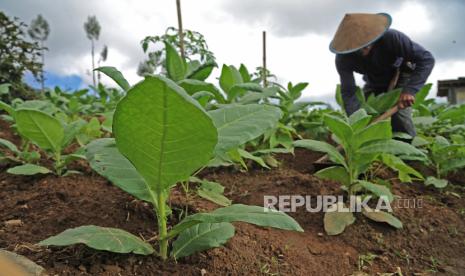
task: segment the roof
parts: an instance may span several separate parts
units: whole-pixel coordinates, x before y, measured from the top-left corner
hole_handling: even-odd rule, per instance
[[[448,80],[439,80],[438,83],[438,89],[437,96],[442,97],[448,96],[448,93],[450,88],[461,87],[465,87],[465,77],[459,77],[458,79]]]

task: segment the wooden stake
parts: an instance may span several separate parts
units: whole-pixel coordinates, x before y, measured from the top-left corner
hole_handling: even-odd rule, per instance
[[[176,0],[177,8],[178,25],[178,29],[180,44],[180,51],[182,59],[185,60],[184,46],[183,35],[182,17],[181,10],[181,5],[180,0]]]
[[[263,83],[264,87],[267,87],[268,85],[267,78],[267,74],[266,57],[266,31],[263,31]]]

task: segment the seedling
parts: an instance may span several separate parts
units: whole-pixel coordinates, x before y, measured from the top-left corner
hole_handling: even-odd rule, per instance
[[[191,174],[207,164],[214,154],[237,144],[237,139],[225,136],[227,128],[217,128],[209,115],[180,87],[170,80],[160,76],[147,76],[145,80],[135,85],[119,103],[116,109],[113,122],[113,132],[115,136],[116,147],[112,139],[100,139],[89,145],[88,154],[92,166],[104,171],[115,184],[139,198],[152,203],[157,218],[159,243],[158,255],[164,260],[170,255],[175,258],[186,256],[198,251],[222,245],[234,235],[233,221],[241,221],[263,226],[299,231],[304,231],[292,218],[281,212],[266,210],[262,207],[237,204],[215,210],[210,213],[199,213],[187,217],[168,232],[167,216],[170,212],[167,201],[170,191],[177,182],[187,180]],[[41,245],[67,245],[77,243],[83,243],[96,249],[122,253],[130,252],[147,255],[154,252],[152,246],[133,235],[122,230],[93,226],[84,226],[67,230],[58,235],[40,242]],[[169,241],[177,236],[169,253]],[[106,163],[99,167],[94,163]]]
[[[431,142],[426,141],[422,144],[427,147],[430,157],[427,163],[435,168],[436,175],[428,177],[425,182],[426,185],[432,185],[437,188],[445,188],[449,181],[443,178],[447,175],[447,173],[464,168],[465,168],[465,144],[451,144],[445,137],[437,135]],[[418,138],[417,142],[420,140]]]
[[[316,176],[323,178],[340,182],[349,196],[364,195],[370,194],[376,197],[380,197],[390,202],[394,199],[391,192],[386,186],[373,183],[370,179],[362,179],[375,160],[384,162],[389,166],[394,167],[405,175],[412,174],[421,177],[419,173],[404,163],[394,155],[414,155],[424,157],[422,152],[409,144],[392,139],[390,121],[382,121],[369,125],[371,117],[362,109],[353,114],[348,118],[342,118],[330,115],[325,115],[324,120],[325,124],[333,134],[333,139],[343,147],[343,155],[332,145],[325,142],[313,140],[302,140],[294,142],[294,146],[327,153],[329,157],[336,165],[316,172]],[[343,207],[343,203],[339,202],[329,211],[325,213],[325,229],[328,234],[333,235],[342,233],[346,227],[354,222],[355,218],[351,212],[342,212],[339,207]],[[386,212],[380,211],[372,212],[366,210],[362,213],[372,220],[385,222],[397,228],[401,228],[402,224],[397,218]]]
[[[35,109],[19,109],[14,112],[14,116],[18,132],[24,137],[46,152],[54,161],[54,172],[58,175],[62,175],[66,169],[66,165],[70,162],[78,158],[85,158],[81,155],[77,154],[62,155],[62,150],[73,141],[76,134],[82,126],[79,122],[69,124],[65,126],[57,119],[46,113]],[[9,169],[7,172],[13,174],[29,175],[51,173],[48,168],[32,164],[24,164]]]

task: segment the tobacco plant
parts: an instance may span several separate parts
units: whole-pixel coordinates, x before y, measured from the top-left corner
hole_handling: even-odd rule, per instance
[[[215,210],[210,213],[200,213],[188,216],[169,230],[167,218],[170,212],[167,202],[171,190],[179,181],[187,181],[192,174],[208,164],[211,158],[243,143],[245,139],[253,139],[256,134],[257,121],[248,121],[248,128],[240,130],[240,125],[234,122],[246,123],[238,110],[228,109],[220,111],[221,119],[207,112],[180,87],[170,80],[160,76],[147,76],[144,80],[131,88],[117,106],[113,121],[113,131],[115,139],[100,139],[93,142],[87,147],[87,155],[92,167],[110,179],[114,184],[138,198],[152,204],[158,223],[158,255],[164,260],[171,256],[175,258],[189,255],[195,252],[224,244],[234,233],[233,221],[242,221],[262,226],[291,230],[303,231],[293,219],[281,212],[266,210],[262,207],[237,204]],[[150,244],[129,233],[119,229],[91,226],[84,226],[68,230],[39,243],[43,245],[67,245],[77,243],[83,243],[93,248],[122,253],[151,254],[155,251]],[[176,238],[169,253],[169,240]],[[276,112],[269,106],[268,112]],[[251,109],[258,110],[256,105]]]
[[[462,141],[457,141],[461,143],[452,143],[444,137],[439,135],[433,138],[419,138],[413,141],[419,146],[427,147],[426,148],[428,152],[429,158],[425,163],[434,168],[435,175],[427,178],[425,182],[426,185],[432,185],[437,188],[445,188],[448,184],[448,180],[443,178],[449,173],[460,169],[465,168],[465,143]]]
[[[22,108],[14,111],[14,115],[15,125],[19,134],[23,137],[37,146],[45,152],[54,162],[54,174],[61,175],[66,172],[66,167],[71,161],[85,157],[79,154],[72,154],[64,155],[63,150],[71,143],[82,126],[80,121],[68,124],[64,124],[59,120],[48,114],[39,110],[33,109]],[[12,174],[31,175],[39,173],[43,174],[53,172],[47,168],[33,164],[28,163],[8,169],[7,172]],[[67,171],[68,174],[74,171]]]
[[[387,164],[406,174],[412,174],[418,177],[422,176],[394,155],[407,154],[425,157],[423,153],[409,144],[392,139],[390,121],[382,121],[369,125],[371,118],[364,110],[360,109],[348,118],[337,117],[332,115],[324,115],[325,124],[333,134],[333,139],[342,146],[343,151],[342,155],[333,145],[322,141],[312,140],[301,140],[294,143],[295,147],[301,147],[316,151],[323,152],[329,155],[329,159],[334,162],[334,166],[318,171],[315,176],[340,182],[349,196],[368,195],[382,198],[391,202],[394,198],[388,187],[374,183],[363,177],[375,161],[383,161],[388,160]],[[328,234],[334,235],[343,232],[346,226],[351,224],[356,220],[351,212],[340,212],[336,211],[325,213],[325,229]],[[401,222],[389,213],[380,211],[375,214],[364,212],[368,218],[378,221],[384,221],[397,228],[402,228]],[[341,206],[342,202],[338,202],[336,206]]]

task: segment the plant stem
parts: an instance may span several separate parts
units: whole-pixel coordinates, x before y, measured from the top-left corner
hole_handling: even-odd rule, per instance
[[[167,259],[168,247],[168,240],[166,239],[167,233],[167,222],[165,206],[166,204],[166,199],[162,192],[161,193],[157,195],[158,214],[157,212],[159,230],[159,234],[160,246],[159,253],[162,259],[165,260]]]
[[[61,158],[61,151],[60,153],[59,151],[55,153],[55,170],[57,174],[57,175],[61,176],[62,175],[62,171],[63,165]]]

